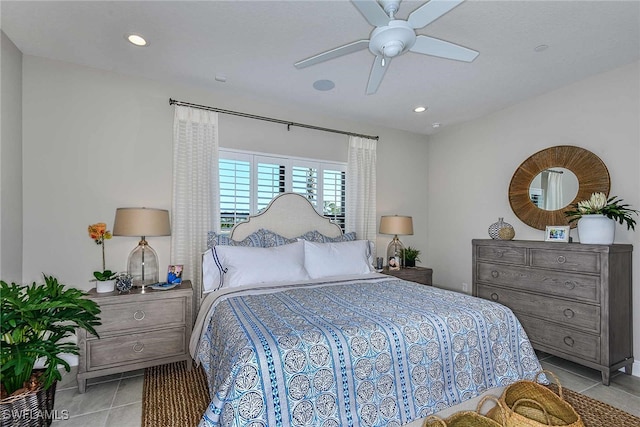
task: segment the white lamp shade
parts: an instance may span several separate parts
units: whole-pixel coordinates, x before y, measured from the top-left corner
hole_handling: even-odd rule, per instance
[[[404,216],[395,215],[391,216],[382,216],[380,221],[379,232],[380,234],[399,235],[413,235],[413,225],[411,216]]]
[[[113,236],[135,236],[139,237],[158,236],[167,236],[171,235],[169,212],[166,210],[150,208],[117,208],[113,228]]]

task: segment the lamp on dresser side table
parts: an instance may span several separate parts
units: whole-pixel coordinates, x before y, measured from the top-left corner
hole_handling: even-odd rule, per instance
[[[432,286],[432,275],[433,271],[431,268],[417,267],[410,267],[397,270],[390,270],[386,268],[381,272],[384,274],[394,276],[404,280],[416,282],[425,285]]]
[[[78,330],[79,358],[79,366],[77,380],[80,394],[85,392],[87,379],[181,361],[187,361],[187,368],[191,370],[192,360],[188,349],[192,325],[192,300],[193,292],[190,280],[185,280],[178,286],[169,290],[154,290],[147,287],[144,292],[139,288],[132,289],[129,293],[120,294],[116,291],[108,293],[97,293],[95,288],[88,292],[88,298],[96,302],[100,307],[101,325],[95,328],[100,337],[99,339],[82,329]]]

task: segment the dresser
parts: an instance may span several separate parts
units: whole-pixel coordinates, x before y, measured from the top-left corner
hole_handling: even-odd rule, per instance
[[[86,379],[185,360],[190,370],[192,362],[188,349],[192,324],[192,297],[193,293],[190,281],[184,281],[178,286],[170,290],[133,289],[128,293],[120,294],[116,291],[108,293],[97,293],[95,288],[88,292],[88,298],[96,302],[100,307],[101,325],[95,328],[100,338],[88,333],[83,329],[78,330],[79,358],[79,366],[77,380],[80,394],[85,392]]]
[[[432,285],[432,275],[433,271],[431,268],[417,267],[409,267],[396,270],[390,270],[386,268],[381,272],[384,274],[394,276],[404,280],[411,281],[426,285]]]
[[[534,348],[601,371],[603,384],[609,385],[610,373],[624,367],[627,374],[631,374],[633,361],[632,324],[632,245],[621,244],[601,245],[531,241],[509,241],[478,239],[472,241],[473,251],[473,295],[503,304],[512,309],[522,324]]]

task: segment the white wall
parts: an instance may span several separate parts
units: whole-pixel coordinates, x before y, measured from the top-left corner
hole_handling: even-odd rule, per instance
[[[511,210],[508,199],[508,188],[511,177],[522,161],[539,150],[556,145],[576,145],[591,151],[600,157],[608,167],[611,179],[611,194],[621,197],[635,208],[640,210],[640,72],[639,62],[585,80],[535,98],[496,113],[442,132],[430,138],[428,156],[428,263],[434,270],[434,281],[445,287],[460,290],[462,282],[472,284],[471,243],[472,238],[488,238],[487,227],[501,216],[515,227],[516,239],[543,240],[544,232],[530,227],[520,221]],[[634,349],[637,356],[640,351],[640,224],[635,233],[617,223],[615,243],[634,243],[633,264]],[[577,233],[575,229],[570,234],[576,239]]]
[[[0,121],[0,203],[0,279],[9,282],[22,282],[22,253],[23,243],[22,226],[23,222],[22,215],[22,54],[4,32],[0,31],[1,43],[1,51],[0,55],[1,69],[0,86],[1,90]]]
[[[102,221],[111,229],[116,208],[126,206],[143,206],[171,209],[171,199],[173,107],[168,104],[169,98],[327,127],[380,136],[378,147],[378,215],[393,213],[413,215],[415,235],[402,240],[409,244],[427,232],[426,197],[405,197],[401,189],[405,183],[413,192],[419,185],[426,185],[426,137],[317,114],[292,106],[282,106],[236,93],[230,85],[214,92],[169,85],[31,56],[24,56],[23,68],[24,229],[24,280],[38,280],[42,272],[56,275],[62,282],[87,290],[93,271],[101,268],[100,249],[89,239],[86,229],[89,224]],[[220,140],[222,146],[309,157],[346,161],[347,137],[293,127],[288,132],[284,126],[220,114]],[[106,242],[107,268],[124,271],[128,254],[138,242],[135,238],[116,237]],[[169,264],[169,236],[147,239],[158,253],[160,266]],[[379,236],[379,255],[383,254],[390,236]]]

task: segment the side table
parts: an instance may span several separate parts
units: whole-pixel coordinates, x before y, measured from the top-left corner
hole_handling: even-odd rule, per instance
[[[422,284],[432,286],[432,277],[433,271],[431,268],[419,267],[409,267],[407,268],[403,268],[399,270],[390,270],[386,268],[381,272],[384,274],[394,276],[400,278],[404,280],[416,282]]]
[[[183,360],[187,362],[187,368],[191,370],[192,360],[188,349],[192,325],[192,298],[193,292],[190,280],[185,280],[178,286],[170,290],[133,289],[128,293],[121,294],[117,291],[106,293],[97,293],[95,288],[88,292],[88,298],[99,304],[101,325],[95,328],[100,338],[88,333],[83,329],[78,330],[79,364],[77,379],[80,393],[84,393],[86,388],[86,380],[90,378],[114,374]]]

